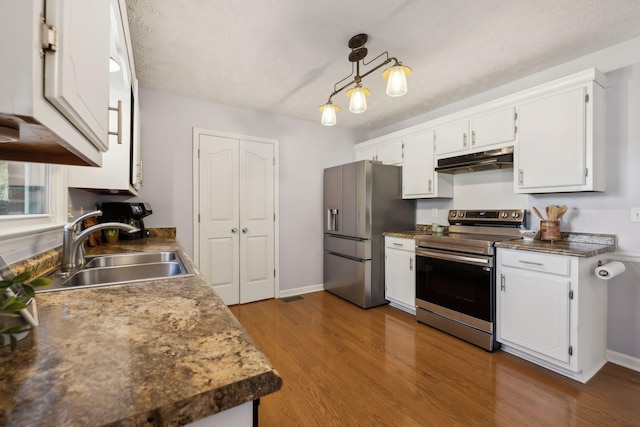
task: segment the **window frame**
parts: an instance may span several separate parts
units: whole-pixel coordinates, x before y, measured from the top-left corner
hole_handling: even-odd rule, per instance
[[[0,216],[0,253],[4,254],[20,245],[29,245],[34,242],[51,239],[43,234],[56,230],[61,230],[66,223],[67,217],[68,191],[67,184],[67,168],[60,165],[48,165],[48,189],[47,204],[49,212],[45,214],[21,215],[9,215],[4,217]]]

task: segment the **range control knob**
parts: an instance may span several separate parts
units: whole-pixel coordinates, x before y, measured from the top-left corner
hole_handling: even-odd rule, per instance
[[[450,211],[450,216],[451,218],[455,218],[457,215],[458,214],[454,211],[452,211],[451,213]]]
[[[518,212],[514,212],[513,211],[512,216],[514,219],[518,219],[520,217],[520,213]]]
[[[459,212],[458,215],[461,219],[462,218],[465,216],[464,212]]]
[[[506,212],[502,212],[501,217],[504,219],[508,218],[508,213]]]

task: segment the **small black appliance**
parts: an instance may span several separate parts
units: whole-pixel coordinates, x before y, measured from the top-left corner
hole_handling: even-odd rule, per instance
[[[112,202],[103,202],[101,209],[103,214],[99,219],[99,223],[114,222],[121,222],[139,228],[139,232],[132,233],[122,230],[119,231],[119,239],[127,240],[143,238],[149,236],[149,232],[144,225],[143,218],[153,213],[148,203]]]

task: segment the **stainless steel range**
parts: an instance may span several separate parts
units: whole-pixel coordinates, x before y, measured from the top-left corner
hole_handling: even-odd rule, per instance
[[[448,215],[449,227],[448,233],[425,235],[416,237],[416,292],[417,320],[465,340],[490,351],[500,347],[494,337],[495,325],[496,278],[495,273],[495,242],[519,238],[519,227],[526,224],[526,210],[450,210]]]

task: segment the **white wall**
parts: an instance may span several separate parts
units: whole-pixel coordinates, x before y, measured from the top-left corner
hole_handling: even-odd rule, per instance
[[[322,180],[324,167],[354,161],[353,145],[364,135],[336,128],[330,128],[314,123],[281,117],[259,112],[235,108],[143,89],[140,94],[142,133],[142,157],[144,164],[144,184],[136,200],[150,203],[154,213],[145,219],[145,227],[177,226],[177,238],[185,249],[193,256],[192,195],[192,127],[201,128],[279,140],[280,204],[280,291],[323,283],[322,261],[323,257],[322,222]]]
[[[537,195],[517,195],[513,193],[513,170],[481,172],[454,176],[454,198],[450,200],[420,200],[417,205],[417,223],[446,223],[446,210],[456,208],[472,209],[501,208],[543,208],[550,204],[567,204],[570,210],[562,221],[561,230],[593,233],[614,234],[618,236],[618,253],[610,255],[626,259],[627,272],[601,285],[608,287],[608,349],[640,360],[640,223],[630,223],[630,207],[640,206],[640,37],[630,41],[542,72],[497,89],[467,99],[428,114],[399,123],[376,132],[371,137],[377,137],[411,126],[557,78],[595,66],[607,74],[608,86],[606,94],[607,119],[606,124],[606,173],[607,185],[604,193],[568,193]],[[540,223],[534,216],[530,226],[537,229]],[[438,217],[432,217],[432,208],[438,208]]]

